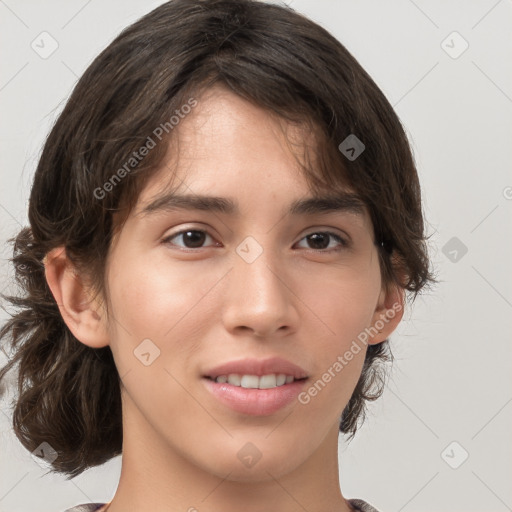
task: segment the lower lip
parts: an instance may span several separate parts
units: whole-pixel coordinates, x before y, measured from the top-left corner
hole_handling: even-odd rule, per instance
[[[233,410],[240,413],[257,416],[270,415],[290,404],[296,399],[306,383],[307,379],[295,381],[274,388],[266,389],[257,389],[234,386],[228,383],[219,383],[207,378],[202,378],[207,388],[219,401]]]

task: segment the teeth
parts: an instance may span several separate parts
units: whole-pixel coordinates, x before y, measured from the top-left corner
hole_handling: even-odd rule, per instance
[[[258,388],[260,379],[258,376],[248,375],[243,375],[241,378],[241,387],[246,388]]]
[[[235,386],[254,389],[268,389],[281,386],[290,383],[294,381],[294,377],[286,374],[272,374],[264,375],[260,377],[255,375],[248,375],[231,374],[225,375],[218,376],[215,380],[215,382],[222,383],[228,383]]]
[[[240,386],[241,384],[241,379],[240,375],[232,374],[231,373],[228,377],[227,382],[231,384],[236,386]]]

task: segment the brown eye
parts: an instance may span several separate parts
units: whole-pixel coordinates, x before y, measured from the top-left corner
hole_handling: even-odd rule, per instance
[[[173,240],[173,239],[181,237],[184,248],[189,249],[201,248],[205,241],[205,238],[210,237],[210,236],[206,231],[193,229],[187,229],[176,233],[166,238],[161,242],[165,243],[169,243],[172,245],[177,245],[169,241]]]
[[[306,240],[310,246],[311,249],[323,252],[328,252],[340,250],[349,246],[348,242],[336,233],[328,232],[315,232],[309,234],[301,240]],[[333,240],[337,242],[341,245],[341,249],[338,245],[338,248],[328,247]]]

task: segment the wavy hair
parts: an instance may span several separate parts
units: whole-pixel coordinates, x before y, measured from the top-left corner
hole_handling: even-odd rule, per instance
[[[148,138],[191,98],[218,82],[279,118],[310,127],[316,138],[316,165],[304,164],[304,171],[312,190],[337,190],[349,184],[367,206],[373,225],[383,283],[407,289],[414,300],[423,287],[436,281],[430,270],[417,169],[404,128],[386,97],[349,51],[325,29],[289,7],[252,0],[174,0],[164,3],[121,32],[108,47],[101,52],[80,78],[45,142],[32,183],[28,212],[29,224],[11,238],[17,295],[1,295],[14,309],[0,331],[9,360],[0,372],[0,381],[16,366],[17,395],[13,410],[13,430],[20,441],[30,452],[46,441],[59,454],[50,467],[71,478],[120,454],[123,440],[120,381],[110,348],[92,349],[76,339],[66,325],[45,278],[43,259],[50,250],[63,245],[76,270],[90,277],[95,292],[105,293],[105,265],[111,241],[136,203],[140,191],[162,161],[170,135],[166,134],[152,151],[125,170],[123,178],[113,183],[113,174],[147,143]],[[340,432],[353,436],[364,418],[366,403],[382,395],[388,362],[393,358],[387,341],[368,346],[362,374],[340,420]],[[349,161],[337,147],[352,133],[367,146],[358,158]],[[120,223],[114,223],[114,213],[120,216]]]

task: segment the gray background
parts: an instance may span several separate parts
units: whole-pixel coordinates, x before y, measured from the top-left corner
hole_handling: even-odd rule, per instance
[[[390,381],[382,398],[371,406],[367,422],[349,445],[340,437],[341,482],[344,496],[364,498],[382,511],[493,512],[512,510],[512,446],[510,439],[512,416],[512,274],[509,263],[512,259],[512,174],[511,170],[512,112],[512,4],[510,0],[411,1],[292,0],[287,2],[328,29],[350,50],[383,90],[406,127],[419,169],[433,262],[441,282],[434,291],[419,298],[391,339],[396,360]],[[0,75],[1,136],[0,161],[0,291],[12,291],[12,272],[6,261],[12,250],[4,242],[27,223],[26,210],[31,181],[44,138],[77,80],[94,57],[127,25],[163,2],[159,1],[0,0],[0,40],[3,48]],[[46,474],[19,442],[10,429],[11,411],[5,398],[0,415],[0,512],[58,512],[78,503],[111,500],[120,475],[120,457],[70,480]],[[56,51],[44,60],[30,45],[45,30],[59,43]],[[459,55],[466,42],[470,47]]]

